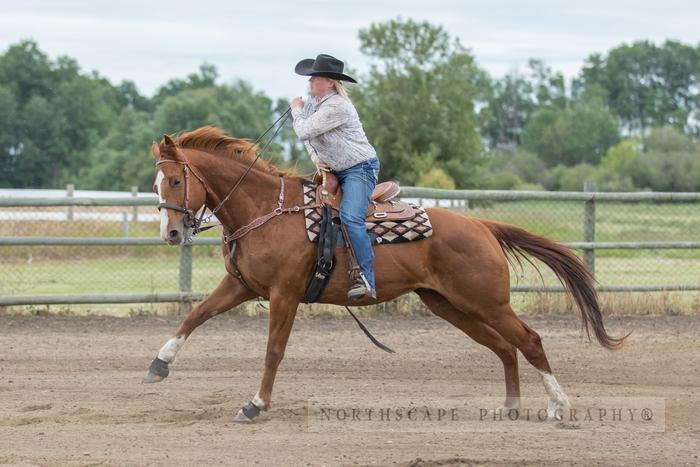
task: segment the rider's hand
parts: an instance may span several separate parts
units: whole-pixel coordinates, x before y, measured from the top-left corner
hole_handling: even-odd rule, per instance
[[[302,98],[300,97],[294,97],[289,105],[293,108],[298,107],[302,107],[304,106],[304,102]]]
[[[312,157],[312,159],[317,168],[317,172],[321,173],[322,170],[326,170],[326,171],[330,170],[330,167],[323,161],[320,158],[316,157]]]

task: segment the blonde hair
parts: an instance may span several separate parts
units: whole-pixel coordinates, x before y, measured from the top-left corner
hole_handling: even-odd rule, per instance
[[[349,100],[350,98],[347,90],[341,81],[333,79],[330,80],[333,82],[333,87],[337,94],[344,98]]]

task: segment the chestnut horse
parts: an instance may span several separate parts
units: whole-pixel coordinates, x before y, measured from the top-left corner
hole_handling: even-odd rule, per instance
[[[216,127],[204,127],[173,138],[166,136],[152,150],[156,160],[154,189],[162,202],[160,232],[163,240],[172,245],[181,244],[188,233],[188,224],[183,207],[195,213],[204,206],[213,209],[220,204],[231,187],[252,167],[234,194],[215,215],[228,231],[233,231],[266,214],[271,214],[269,220],[237,240],[236,259],[241,278],[228,260],[228,246],[223,244],[224,261],[227,273],[212,293],[189,313],[152,362],[144,382],[159,382],[169,374],[168,368],[190,334],[207,320],[244,302],[260,296],[270,300],[269,331],[262,381],[255,397],[238,411],[235,421],[250,421],[270,407],[273,385],[315,257],[315,246],[306,237],[304,215],[290,208],[303,205],[302,177],[292,171],[283,171],[264,159],[254,160],[257,146],[245,140],[231,137]],[[517,316],[511,308],[508,256],[519,258],[527,254],[541,261],[554,271],[580,310],[586,330],[590,327],[601,346],[611,349],[619,347],[625,338],[612,338],[605,330],[591,273],[580,259],[567,247],[514,226],[465,216],[440,208],[427,209],[433,228],[433,235],[423,240],[392,245],[375,245],[375,260],[377,304],[414,291],[434,314],[448,321],[476,341],[496,353],[504,365],[506,393],[505,408],[520,408],[520,394],[517,349],[540,372],[549,399],[548,412],[553,419],[570,405],[553,374],[538,334]],[[351,283],[346,271],[348,258],[345,249],[337,249],[337,269],[317,302],[342,305],[366,305],[372,303],[370,297],[358,302],[349,301],[345,294]],[[284,187],[284,211],[272,216],[280,199],[280,187]]]

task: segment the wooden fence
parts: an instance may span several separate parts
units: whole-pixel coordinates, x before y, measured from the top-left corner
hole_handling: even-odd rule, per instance
[[[529,200],[574,201],[583,203],[583,217],[581,221],[582,241],[564,243],[570,247],[582,251],[584,261],[595,272],[595,250],[610,249],[622,250],[629,249],[700,249],[700,241],[610,242],[596,242],[596,203],[602,201],[627,202],[700,202],[700,193],[680,193],[636,192],[624,193],[596,192],[593,185],[587,183],[583,192],[516,191],[496,190],[449,190],[415,187],[402,187],[401,197],[415,199],[420,205],[425,200],[456,200],[466,206],[471,202],[484,201],[518,201]],[[193,245],[219,245],[220,238],[195,238],[193,244],[180,246],[179,277],[179,290],[166,293],[132,294],[98,294],[30,295],[0,295],[0,306],[51,304],[94,304],[117,303],[180,302],[187,304],[203,299],[207,292],[192,290],[192,265]],[[156,207],[157,196],[141,196],[110,198],[90,198],[69,196],[58,198],[0,198],[0,209],[24,207],[28,208],[65,206],[67,210],[67,219],[73,218],[73,207]],[[63,237],[25,236],[21,237],[0,237],[0,249],[10,246],[43,246],[72,245],[85,247],[115,245],[165,245],[159,237]],[[700,284],[681,284],[677,285],[609,285],[599,287],[599,291],[700,291]],[[518,292],[560,292],[564,290],[561,286],[544,286],[514,285],[511,290]]]

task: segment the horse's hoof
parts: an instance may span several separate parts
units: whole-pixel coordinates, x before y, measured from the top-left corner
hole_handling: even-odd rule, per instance
[[[500,413],[504,417],[516,419],[520,416],[521,408],[519,404],[514,406],[509,406],[504,404],[497,407],[495,410],[496,413]]]
[[[234,418],[234,422],[250,423],[261,413],[261,409],[250,400],[247,404],[240,409]]]
[[[242,409],[241,408],[233,419],[234,422],[239,423],[252,423],[253,420],[249,418],[244,414]]]
[[[548,404],[547,413],[547,422],[559,422],[564,421],[565,417],[567,416],[571,409],[571,405],[567,398],[563,401],[554,401],[550,400]]]
[[[152,362],[147,373],[143,379],[143,383],[154,383],[159,382],[166,378],[169,374],[168,363],[156,357]]]
[[[143,376],[142,382],[147,384],[160,382],[165,379],[163,376],[157,375],[149,371],[148,371],[144,377]]]

